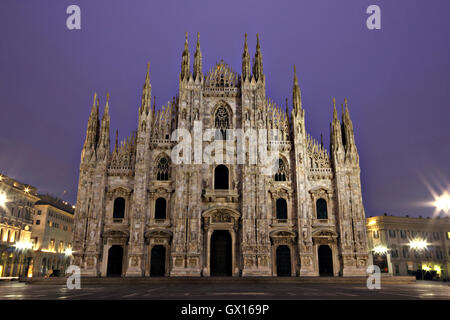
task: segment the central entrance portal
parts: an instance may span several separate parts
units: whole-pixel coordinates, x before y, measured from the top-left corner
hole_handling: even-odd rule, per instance
[[[161,245],[156,245],[152,248],[151,253],[151,261],[150,276],[155,276],[157,277],[166,275],[165,274],[165,247]]]
[[[279,245],[276,251],[277,274],[277,276],[291,276],[291,261],[290,250],[288,246],[284,245]]]
[[[232,276],[232,241],[231,236],[229,232],[225,230],[217,230],[213,232],[211,237],[210,268],[210,272],[211,276]]]
[[[107,274],[108,277],[120,277],[122,274],[123,254],[123,250],[122,246],[118,245],[112,245],[108,252]]]
[[[332,252],[331,248],[327,245],[320,245],[318,249],[319,271],[319,275],[322,276],[333,276],[333,269]]]

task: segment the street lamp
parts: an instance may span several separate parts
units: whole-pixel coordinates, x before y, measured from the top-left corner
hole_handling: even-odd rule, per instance
[[[32,242],[26,241],[17,241],[14,245],[16,249],[21,250],[25,250],[32,249]]]
[[[442,195],[438,196],[435,197],[434,205],[439,212],[442,211],[447,214],[450,213],[450,194],[446,192],[445,191]]]
[[[417,239],[412,239],[409,243],[410,248],[415,250],[420,251],[426,249],[428,244],[425,239],[415,238]]]
[[[387,253],[388,252],[388,248],[384,246],[379,245],[375,247],[374,246],[373,251],[374,253],[382,255]]]

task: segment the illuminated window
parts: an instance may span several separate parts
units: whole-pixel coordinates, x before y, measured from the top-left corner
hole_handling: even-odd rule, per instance
[[[375,238],[379,238],[379,234],[378,230],[374,230],[376,231],[373,231],[373,237]]]

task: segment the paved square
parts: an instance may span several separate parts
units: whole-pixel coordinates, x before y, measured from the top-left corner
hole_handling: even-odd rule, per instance
[[[418,281],[413,284],[388,284],[382,285],[380,290],[370,290],[360,284],[344,284],[278,283],[222,283],[218,284],[172,283],[124,284],[87,285],[78,290],[68,290],[65,285],[29,284],[13,281],[0,282],[0,300],[13,299],[40,299],[63,300],[69,299],[82,300],[105,299],[118,300],[185,299],[194,300],[231,299],[274,300],[278,299],[289,300],[300,300],[305,299],[309,300],[362,299],[443,299],[450,300],[450,287],[449,283]]]

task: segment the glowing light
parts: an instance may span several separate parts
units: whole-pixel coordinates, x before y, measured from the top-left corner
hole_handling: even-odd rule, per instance
[[[370,226],[374,225],[375,223],[376,225],[376,221],[374,220],[370,220],[368,224]]]
[[[29,193],[30,190],[29,187],[25,187],[24,191],[25,193]]]
[[[67,248],[65,251],[65,255],[70,256],[71,256],[73,252],[71,248]]]
[[[72,205],[72,209],[75,209],[76,208],[75,205]]]
[[[7,198],[5,194],[4,193],[0,193],[0,206],[4,207],[7,201]]]
[[[431,269],[429,266],[425,265],[423,265],[422,268],[422,270],[426,271],[430,271]]]
[[[373,252],[377,254],[386,254],[388,252],[388,248],[384,246],[378,245],[380,246],[377,246],[373,248]]]
[[[434,205],[438,211],[442,211],[445,213],[449,213],[450,211],[450,194],[446,192],[445,191],[442,195],[435,198]]]
[[[33,276],[33,266],[31,266],[33,265],[29,266],[27,274],[27,277],[30,278]]]
[[[423,250],[426,249],[428,244],[427,244],[426,240],[420,239],[414,239],[410,241],[409,245],[411,249],[419,250]]]
[[[32,244],[31,242],[21,241],[17,241],[14,246],[16,247],[14,248],[21,250],[30,249],[32,248]]]
[[[436,265],[435,264],[434,269],[439,275],[441,273],[441,269],[440,266]]]

